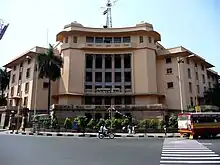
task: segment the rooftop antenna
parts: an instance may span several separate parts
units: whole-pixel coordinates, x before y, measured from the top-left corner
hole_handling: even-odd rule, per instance
[[[111,0],[107,0],[106,7],[101,7],[101,8],[105,9],[103,13],[103,15],[106,15],[106,25],[102,27],[107,28],[112,28],[112,21],[111,8],[116,5],[114,4],[118,1],[120,0],[114,0],[112,3]]]

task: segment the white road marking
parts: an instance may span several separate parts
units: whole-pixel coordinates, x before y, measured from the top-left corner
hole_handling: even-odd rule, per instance
[[[198,154],[194,155],[190,154],[184,155],[186,154],[162,154],[162,156],[172,156],[170,157],[175,156],[173,157],[177,156],[178,158],[178,156],[187,157],[209,157],[220,156],[217,154]]]
[[[204,153],[204,154],[213,153],[214,154],[216,152],[210,151],[204,152],[200,151],[202,152],[177,152],[173,151],[171,152],[161,152],[164,153],[176,153],[181,154],[181,153],[194,154],[199,153],[197,154],[201,153],[199,154]]]
[[[181,160],[186,160],[184,159],[191,160],[220,160],[220,157],[161,157],[161,159],[166,159]]]
[[[160,161],[160,163],[170,163],[179,164],[177,163],[181,164],[179,163],[187,164],[191,163],[192,164],[220,164],[220,161],[177,161],[173,160],[175,161]]]
[[[175,150],[177,149],[169,150],[163,150],[165,149],[161,150],[166,152],[171,151],[178,151],[176,152],[181,151],[187,151],[185,152],[192,151],[190,152],[196,151],[194,152],[201,151],[212,151],[210,149],[206,149],[194,150]]]

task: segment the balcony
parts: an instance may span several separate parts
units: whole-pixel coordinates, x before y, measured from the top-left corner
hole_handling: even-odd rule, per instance
[[[92,89],[85,89],[85,94],[92,95],[107,96],[112,95],[116,96],[117,95],[121,95],[132,94],[132,89],[125,89],[124,91],[119,88],[97,88],[96,91],[93,92]]]
[[[129,49],[135,47],[135,45],[131,43],[86,43],[82,44],[70,43],[63,43],[61,47],[63,49],[73,48],[84,49]]]

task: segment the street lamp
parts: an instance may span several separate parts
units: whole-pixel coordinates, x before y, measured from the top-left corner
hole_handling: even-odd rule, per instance
[[[179,85],[179,89],[180,99],[180,105],[181,113],[183,113],[184,107],[183,109],[183,104],[182,89],[181,74],[180,67],[180,63],[184,63],[184,59],[186,59],[194,56],[195,55],[190,55],[182,58],[178,57],[177,56],[178,68],[178,76],[179,80],[178,78]]]

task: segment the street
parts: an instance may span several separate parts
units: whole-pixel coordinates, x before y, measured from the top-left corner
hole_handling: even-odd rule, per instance
[[[0,160],[0,165],[16,165],[20,164],[25,165],[65,165],[69,164],[78,165],[128,165],[159,165],[178,164],[220,164],[220,139],[212,140],[192,140],[176,138],[159,139],[155,138],[136,139],[120,138],[112,139],[114,140],[106,139],[100,140],[96,138],[82,138],[60,137],[39,137],[31,136],[11,135],[1,134],[0,139],[1,143]]]

